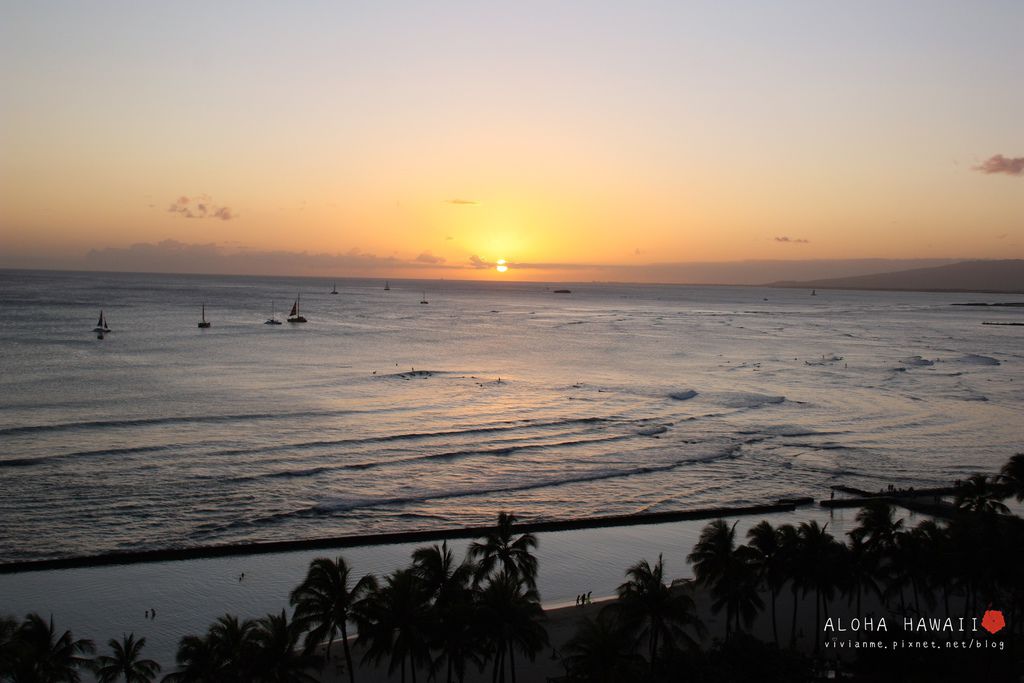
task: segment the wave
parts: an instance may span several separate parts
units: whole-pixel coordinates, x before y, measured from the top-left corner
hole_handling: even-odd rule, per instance
[[[682,401],[691,399],[697,396],[698,392],[696,390],[688,389],[683,391],[673,392],[668,395],[671,399]]]
[[[976,354],[967,354],[955,360],[955,362],[984,366],[997,366],[1002,365],[1000,361],[992,357]]]
[[[86,457],[100,457],[114,455],[122,455],[157,452],[184,448],[179,444],[168,444],[166,445],[131,447],[93,450],[40,456],[32,458],[17,458],[0,460],[0,467],[28,467],[62,460]]]
[[[498,493],[509,493],[561,486],[572,484],[610,480],[670,471],[682,466],[705,463],[716,460],[734,457],[738,454],[740,443],[721,452],[701,458],[691,458],[674,461],[660,465],[652,465],[630,468],[612,468],[547,480],[520,483],[522,484],[467,489],[456,491],[429,491],[414,495],[387,498],[335,499],[318,503],[310,507],[287,514],[301,516],[330,514],[358,509],[391,505],[399,505],[426,501],[468,497]]]
[[[328,471],[363,470],[400,466],[412,463],[434,460],[454,460],[473,457],[506,456],[521,451],[570,447],[619,441],[631,438],[638,434],[623,434],[613,436],[585,439],[579,439],[550,443],[534,443],[493,448],[470,449],[421,455],[403,458],[321,466],[308,468],[278,471],[233,478],[230,481],[243,481],[267,478],[293,478],[314,476]]]
[[[514,493],[568,485],[634,477],[671,471],[682,467],[738,457],[745,441],[706,456],[680,459],[663,464],[629,468],[611,468],[557,478],[481,488],[476,487],[462,490],[426,491],[406,496],[380,497],[355,496],[337,497],[325,500],[310,506],[286,512],[281,512],[250,520],[239,520],[216,526],[209,524],[202,529],[203,533],[217,533],[235,528],[269,524],[289,519],[330,516],[339,513],[390,506],[399,506],[435,500],[454,499],[503,493]]]
[[[636,432],[637,435],[646,436],[654,436],[662,434],[668,431],[668,427],[664,425],[655,425],[657,426],[652,426],[640,428]]]
[[[16,435],[43,432],[51,432],[160,425],[187,424],[212,424],[239,421],[280,420],[310,417],[329,417],[353,414],[364,414],[395,411],[400,408],[389,407],[378,409],[353,409],[326,411],[309,411],[298,413],[255,413],[212,415],[175,416],[131,419],[97,420],[61,423],[46,425],[30,425],[4,428],[0,428],[0,436]]]
[[[753,393],[734,393],[724,395],[720,401],[724,406],[732,408],[756,408],[765,405],[784,403],[786,396],[772,395],[768,395]]]
[[[415,432],[368,437],[300,442],[258,447],[224,449],[208,452],[206,456],[213,457],[254,454],[350,445],[359,445],[444,437],[491,433],[522,429],[542,428],[613,422],[619,419],[614,417],[586,417],[544,421],[533,421],[528,419],[500,422],[493,426],[426,432]],[[83,457],[99,457],[174,450],[189,447],[181,444],[166,444],[162,445],[91,450],[24,458],[0,460],[0,467],[24,467]],[[310,413],[300,413],[304,416],[317,415]]]
[[[903,359],[899,362],[907,366],[914,367],[926,367],[935,365],[935,361],[929,360],[917,355],[918,356],[913,356]]]
[[[213,456],[235,455],[319,448],[335,446],[372,444],[456,436],[467,436],[477,434],[485,434],[524,429],[555,427],[612,422],[617,421],[616,417],[596,417],[572,418],[560,420],[538,421],[526,419],[497,422],[492,426],[421,432],[412,432],[368,437],[300,442],[253,448],[228,449],[212,452]]]

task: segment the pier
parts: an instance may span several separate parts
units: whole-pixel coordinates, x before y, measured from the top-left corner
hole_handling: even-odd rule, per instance
[[[820,506],[831,509],[840,508],[862,507],[876,501],[880,501],[913,511],[945,518],[951,518],[956,511],[955,505],[942,499],[946,496],[956,495],[958,488],[954,486],[938,487],[919,489],[896,489],[871,492],[845,485],[832,486],[832,491],[846,494],[850,497],[836,498],[819,501]]]

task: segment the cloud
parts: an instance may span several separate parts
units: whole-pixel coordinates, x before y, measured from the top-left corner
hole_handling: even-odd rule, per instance
[[[193,198],[182,195],[169,205],[168,212],[192,219],[212,218],[227,221],[237,217],[230,207],[214,205],[208,195],[203,194]]]
[[[774,241],[782,243],[809,243],[809,240],[804,238],[791,238],[787,236],[775,236]]]
[[[320,274],[336,276],[370,276],[383,270],[441,268],[445,266],[361,252],[357,247],[338,254],[304,252],[251,250],[224,244],[208,243],[192,244],[169,239],[154,243],[137,243],[125,248],[92,249],[85,257],[89,268],[114,271],[283,275],[306,274]]]
[[[471,200],[455,198],[457,199],[453,199],[445,200],[445,203],[456,205],[475,206],[480,204],[480,202],[475,200]]]
[[[493,264],[483,259],[477,255],[475,253],[469,257],[470,267],[478,269],[488,269],[493,267]]]
[[[1004,157],[1001,153],[991,157],[981,164],[973,167],[974,170],[987,174],[1004,174],[1014,176],[1020,176],[1024,175],[1024,157],[1010,158]]]
[[[429,251],[425,251],[418,255],[415,260],[416,262],[430,264],[442,264],[447,260],[443,257],[435,256]]]

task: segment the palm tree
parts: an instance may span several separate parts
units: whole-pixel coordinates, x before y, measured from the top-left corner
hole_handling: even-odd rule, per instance
[[[698,649],[697,640],[685,630],[691,627],[699,636],[703,634],[703,625],[697,616],[691,587],[672,589],[665,583],[663,558],[661,554],[653,567],[644,559],[629,568],[626,573],[627,581],[620,585],[617,590],[619,600],[611,606],[626,627],[630,628],[635,635],[635,642],[647,641],[648,661],[653,672],[660,648],[674,648],[679,642],[692,649]]]
[[[320,663],[321,658],[298,648],[298,642],[303,632],[298,622],[289,620],[283,608],[280,614],[269,614],[257,622],[254,640],[258,649],[257,662],[259,680],[265,683],[316,683],[319,679],[307,672]]]
[[[789,578],[790,589],[793,604],[791,620],[790,641],[789,648],[796,649],[796,633],[797,613],[800,596],[800,591],[804,584],[806,571],[801,559],[803,542],[796,527],[791,524],[783,524],[778,527],[777,531],[779,546],[779,557],[780,571]]]
[[[754,567],[755,553],[748,546],[738,549],[735,544],[735,522],[731,527],[723,520],[719,519],[708,524],[702,531],[697,543],[687,559],[691,562],[698,583],[709,587],[715,600],[712,605],[713,612],[717,613],[724,607],[726,611],[726,640],[730,637],[734,621],[739,630],[741,617],[748,626],[763,605],[757,590],[758,578]]]
[[[217,619],[209,628],[207,638],[215,654],[218,667],[219,681],[237,681],[241,683],[250,679],[253,668],[252,664],[257,650],[256,635],[256,622],[250,619],[242,620],[233,615],[225,614]]]
[[[851,533],[858,534],[867,551],[882,554],[887,553],[894,543],[895,535],[903,529],[903,519],[894,520],[894,507],[882,500],[872,500],[860,508],[856,516],[857,526]]]
[[[434,629],[429,645],[439,653],[432,665],[433,674],[443,666],[446,670],[448,683],[452,683],[456,676],[460,681],[464,678],[467,660],[483,667],[481,656],[482,643],[473,621],[475,610],[470,582],[473,576],[473,566],[465,561],[456,566],[453,554],[444,542],[441,546],[435,545],[418,549],[413,552],[413,570],[421,580],[428,595],[433,601],[432,606]]]
[[[219,658],[214,645],[208,636],[185,635],[180,641],[176,655],[177,671],[168,674],[161,680],[165,683],[208,683],[218,678],[220,666]]]
[[[93,653],[95,649],[92,641],[83,639],[75,640],[69,630],[58,635],[52,618],[48,622],[35,613],[30,613],[19,626],[13,638],[16,642],[13,666],[12,680],[17,681],[65,682],[76,683],[80,680],[80,670],[90,667],[92,659],[82,656]]]
[[[354,670],[348,638],[348,621],[353,618],[353,608],[364,596],[376,589],[376,579],[371,575],[364,576],[350,589],[351,571],[343,557],[339,557],[333,561],[327,558],[317,558],[311,562],[306,578],[291,594],[290,601],[295,608],[295,618],[303,630],[308,630],[305,642],[306,649],[310,649],[322,643],[327,642],[326,658],[330,658],[331,645],[336,635],[341,633],[346,666],[349,673],[349,683],[354,683]]]
[[[447,683],[464,680],[467,664],[474,664],[481,672],[485,665],[486,643],[482,629],[477,623],[477,607],[474,603],[474,593],[468,589],[464,595],[439,605],[436,600],[432,608],[433,616],[430,620],[432,627],[432,634],[429,640],[429,646],[438,653],[431,664],[431,678],[436,677],[440,670],[445,669]]]
[[[383,586],[360,601],[356,614],[359,625],[358,642],[367,646],[362,660],[378,662],[387,657],[389,661],[388,672],[390,676],[400,666],[402,683],[406,681],[406,666],[410,664],[412,681],[416,681],[417,666],[430,663],[428,642],[432,629],[429,595],[423,582],[412,569],[400,569],[387,577]]]
[[[1024,453],[1018,453],[1011,457],[1003,466],[1000,472],[999,479],[1006,489],[1007,494],[1015,496],[1018,502],[1024,501]]]
[[[956,499],[956,506],[958,510],[969,513],[990,515],[997,514],[1009,514],[1009,508],[999,500],[999,492],[986,475],[978,474],[971,477],[959,488]]]
[[[828,600],[834,596],[838,575],[839,545],[827,531],[828,523],[820,527],[816,521],[800,523],[798,530],[801,540],[801,552],[799,556],[804,572],[804,592],[814,589],[815,597],[816,625],[821,623],[821,608],[828,614]],[[815,651],[818,652],[820,641],[820,628],[815,626]]]
[[[15,637],[17,631],[18,623],[13,617],[5,616],[0,616],[0,680],[4,680],[4,678],[13,674],[14,659],[16,642]]]
[[[512,683],[516,682],[515,651],[520,651],[532,661],[536,655],[548,642],[547,633],[541,622],[544,618],[537,591],[522,577],[503,568],[498,574],[491,577],[480,592],[478,600],[478,617],[480,626],[491,646],[494,656],[493,681],[505,682],[505,665],[507,661]]]
[[[572,679],[600,683],[613,683],[638,679],[642,672],[644,661],[636,652],[630,627],[619,617],[620,611],[606,608],[598,613],[596,619],[586,618],[579,624],[576,634],[563,646],[568,672]]]
[[[141,658],[141,652],[147,642],[145,637],[136,640],[133,633],[122,637],[122,642],[112,638],[108,642],[112,655],[103,655],[96,657],[94,665],[99,683],[112,683],[122,678],[127,683],[148,683],[154,680],[161,667],[155,660]]]
[[[453,554],[445,542],[440,546],[436,545],[416,549],[413,553],[413,569],[423,582],[428,594],[436,601],[442,605],[466,592],[474,570],[471,564],[464,562],[456,566]]]
[[[769,588],[771,597],[771,612],[773,636],[776,646],[778,645],[778,636],[776,614],[777,595],[785,580],[785,575],[782,570],[782,551],[779,534],[766,519],[762,521],[747,531],[750,546],[756,553],[754,560],[759,578]]]
[[[849,600],[856,599],[856,614],[862,615],[862,597],[865,591],[880,596],[882,593],[876,580],[879,568],[879,555],[869,550],[863,539],[863,535],[857,528],[848,533],[850,540],[844,555],[845,565],[844,573],[846,584],[850,590]]]
[[[536,579],[538,568],[538,560],[531,552],[536,549],[538,544],[536,537],[531,533],[525,533],[516,538],[513,534],[513,526],[517,518],[512,513],[500,512],[496,528],[486,533],[482,541],[475,541],[469,545],[469,558],[478,562],[474,581],[478,584],[495,572],[498,566],[512,575],[523,579],[530,588],[536,588]]]

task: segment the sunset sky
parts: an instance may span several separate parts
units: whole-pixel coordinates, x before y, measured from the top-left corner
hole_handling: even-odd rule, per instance
[[[754,260],[1024,258],[1024,2],[921,2],[650,2],[112,3],[3,2],[0,41],[0,267],[72,267],[425,277],[534,279],[654,278],[660,264]],[[509,261],[504,275],[493,268],[499,258]]]

